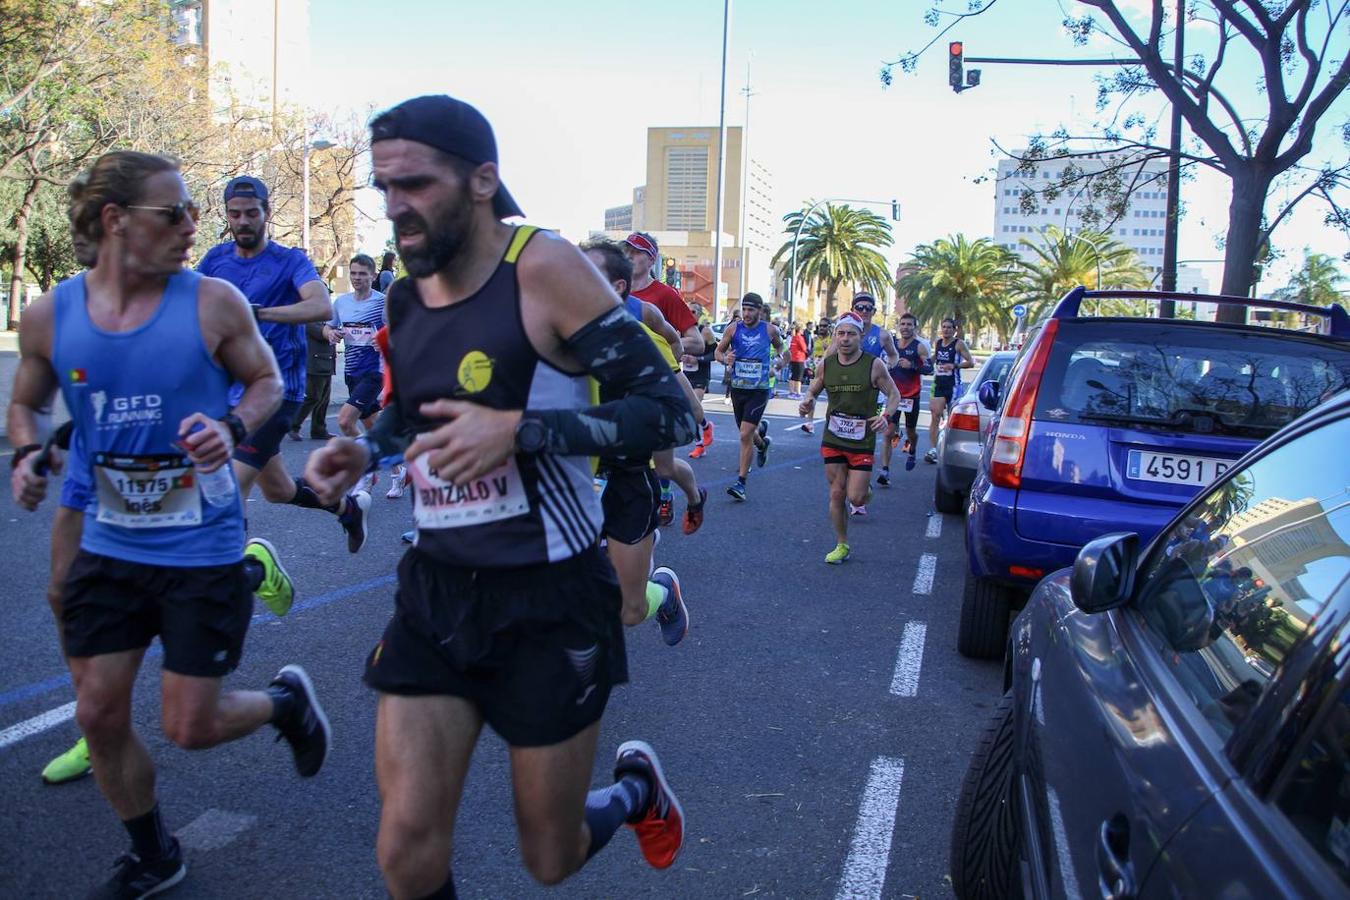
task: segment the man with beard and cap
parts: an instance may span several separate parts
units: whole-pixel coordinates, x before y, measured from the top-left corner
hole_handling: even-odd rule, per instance
[[[763,417],[770,394],[770,347],[775,354],[782,351],[782,339],[777,329],[762,318],[763,300],[757,293],[747,292],[741,300],[741,317],[732,321],[725,330],[716,350],[716,357],[731,374],[731,398],[740,441],[738,479],[726,492],[737,501],[746,501],[746,485],[752,453],[757,453],[757,466],[764,467],[771,443]]]
[[[829,396],[821,449],[830,490],[829,509],[837,543],[824,562],[837,565],[849,559],[851,552],[847,539],[848,512],[846,502],[861,508],[867,501],[877,433],[886,429],[891,414],[899,407],[900,395],[884,364],[877,357],[861,350],[862,320],[852,313],[845,313],[836,321],[834,336],[836,353],[826,356],[799,408],[802,417],[812,417],[816,398],[824,391]],[[883,414],[877,414],[874,404],[877,391],[883,392],[887,399]]]
[[[399,566],[394,615],[366,662],[365,682],[378,692],[375,763],[382,805],[376,856],[393,897],[455,897],[450,867],[455,822],[469,763],[485,723],[507,741],[522,861],[535,879],[553,885],[575,872],[626,823],[634,828],[645,859],[657,869],[672,865],[683,841],[683,813],[650,746],[638,740],[619,745],[612,785],[588,792],[601,720],[612,687],[627,680],[620,587],[598,544],[603,513],[592,483],[591,457],[636,456],[693,441],[696,424],[689,403],[651,339],[619,303],[612,287],[578,249],[553,233],[501,221],[523,214],[499,179],[495,139],[486,118],[469,104],[443,95],[414,97],[371,121],[374,186],[383,192],[406,276],[394,282],[386,299],[388,402],[372,430],[359,439],[338,438],[310,456],[305,475],[325,499],[334,500],[367,472],[403,456],[412,475],[417,538]],[[593,390],[616,398],[595,406]]]
[[[224,193],[227,223],[232,239],[211,248],[196,267],[202,274],[223,279],[236,286],[249,301],[260,330],[275,357],[284,382],[283,402],[274,415],[243,439],[234,450],[233,469],[246,502],[256,481],[268,502],[324,510],[335,514],[347,536],[348,552],[357,553],[366,540],[366,516],[371,503],[369,493],[361,490],[325,505],[302,479],[291,478],[280,455],[280,446],[305,398],[307,345],[304,324],[329,320],[333,313],[329,293],[305,251],[269,240],[270,205],[268,188],[260,179],[242,175],[227,182]],[[243,392],[238,384],[231,389],[231,403]]]

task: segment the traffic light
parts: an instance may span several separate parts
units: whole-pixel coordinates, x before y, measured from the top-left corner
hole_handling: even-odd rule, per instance
[[[963,58],[963,43],[958,41],[949,42],[949,83],[955,92],[959,93],[964,89]]]

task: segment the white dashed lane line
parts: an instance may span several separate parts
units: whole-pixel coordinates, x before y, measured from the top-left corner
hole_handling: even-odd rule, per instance
[[[905,627],[890,690],[891,694],[903,697],[917,697],[926,632],[926,624],[917,622],[908,622]]]
[[[73,718],[75,713],[76,703],[73,701],[0,731],[0,749],[4,748],[52,728]]]
[[[926,531],[926,537],[934,539],[940,537],[942,531],[943,521],[943,516],[941,513],[933,512],[929,516]]]
[[[916,595],[927,595],[931,593],[937,564],[937,555],[932,553],[923,553],[919,560],[917,572],[913,584],[912,593]]]
[[[837,900],[867,900],[871,898],[881,898],[888,866],[904,769],[904,759],[881,757],[872,762],[850,848],[837,894]]]

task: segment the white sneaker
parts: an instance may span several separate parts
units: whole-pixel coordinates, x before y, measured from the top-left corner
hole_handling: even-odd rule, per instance
[[[406,469],[402,466],[397,466],[391,474],[391,484],[385,498],[393,500],[400,499],[404,494],[406,482]]]

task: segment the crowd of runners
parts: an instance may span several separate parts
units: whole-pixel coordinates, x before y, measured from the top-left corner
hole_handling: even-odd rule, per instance
[[[278,617],[289,612],[296,590],[272,543],[249,532],[244,503],[257,483],[265,501],[331,514],[350,554],[364,547],[377,477],[387,471],[391,500],[411,489],[414,530],[398,571],[393,615],[365,660],[364,682],[378,695],[374,764],[382,803],[376,857],[393,897],[455,897],[451,858],[454,823],[470,758],[485,723],[508,743],[522,862],[541,884],[567,879],[627,824],[650,866],[670,867],[684,842],[684,814],[653,747],[633,739],[615,748],[612,783],[589,788],[601,720],[611,689],[627,680],[625,630],[652,620],[666,645],[679,645],[691,620],[677,573],[656,561],[661,527],[675,523],[675,488],[684,496],[683,534],[700,531],[709,495],[678,448],[697,461],[715,439],[704,405],[715,361],[723,365],[739,443],[737,479],[727,494],[744,503],[751,468],[765,466],[772,444],[764,414],[779,379],[811,432],[818,398],[827,397],[820,442],[836,544],[826,563],[849,559],[848,518],[866,514],[878,438],[883,442],[877,484],[888,486],[893,448],[914,468],[922,374],[933,373],[932,418],[936,423],[972,357],[947,322],[931,347],[917,337],[912,316],[900,319],[898,336],[874,323],[876,298],[860,292],[845,314],[807,329],[765,321],[763,299],[750,292],[719,339],[654,272],[661,250],[648,233],[574,246],[550,232],[503,223],[523,213],[500,179],[493,130],[473,106],[443,95],[404,101],[371,120],[373,183],[383,194],[405,278],[361,254],[349,261],[352,292],[333,298],[304,252],[269,239],[269,187],[254,176],[233,178],[223,190],[229,237],[188,270],[200,217],[175,160],[130,150],[106,154],[69,188],[71,233],[84,272],[60,283],[24,312],[9,421],[15,502],[32,511],[45,499],[53,474],[63,475],[52,530],[48,596],[76,692],[77,743],[41,773],[52,784],[92,773],[132,845],[92,897],[145,897],[170,888],[187,875],[182,850],[159,812],[154,763],[132,724],[132,686],[153,637],[162,641],[161,714],[165,736],[183,748],[208,748],[272,726],[287,743],[300,777],[315,776],[327,757],[331,728],[308,673],[289,663],[258,691],[224,690],[221,679],[237,668],[256,596]],[[280,444],[305,414],[307,323],[344,348],[347,391],[335,437],[310,455],[299,477],[285,470]],[[52,432],[49,413],[58,390],[73,420]]]

